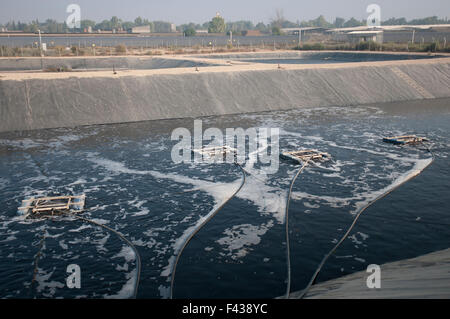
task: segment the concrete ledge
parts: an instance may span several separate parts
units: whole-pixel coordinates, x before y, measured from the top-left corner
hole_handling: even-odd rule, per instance
[[[359,272],[312,286],[305,298],[310,299],[373,299],[377,298],[390,299],[404,298],[408,299],[415,298],[439,298],[446,299],[450,298],[450,248],[418,257],[385,264],[380,266],[381,270],[381,289],[369,289],[366,284],[366,279],[370,274],[364,271]],[[290,295],[294,299],[300,296],[302,292],[295,292]]]

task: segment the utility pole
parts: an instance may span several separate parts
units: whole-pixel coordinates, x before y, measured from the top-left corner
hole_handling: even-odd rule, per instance
[[[298,45],[300,48],[302,37],[301,32],[302,32],[300,28],[298,31],[299,38],[298,39]]]
[[[412,38],[412,42],[414,45],[415,39],[415,29],[413,29]]]
[[[41,59],[41,70],[43,70],[44,69],[43,64],[43,56],[42,45],[42,41],[41,32],[39,28],[38,32],[39,36],[39,47]]]

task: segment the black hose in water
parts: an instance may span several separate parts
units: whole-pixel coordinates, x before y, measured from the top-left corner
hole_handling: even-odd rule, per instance
[[[105,229],[115,234],[123,241],[132,248],[135,254],[136,258],[136,267],[137,269],[136,274],[135,285],[133,294],[133,298],[136,299],[137,297],[138,289],[140,280],[141,272],[141,258],[139,253],[137,249],[131,241],[130,241],[123,235],[117,231],[105,225],[103,225],[92,220],[76,215],[72,213],[68,213],[64,215],[70,216],[82,221],[90,223]],[[38,263],[41,253],[45,239],[45,234],[44,234],[41,241],[39,250],[35,260],[35,268],[31,288],[36,279]],[[38,161],[33,157],[31,153],[29,153],[30,157],[35,164],[44,176],[50,178]]]
[[[303,299],[311,287],[315,282],[321,270],[328,259],[337,249],[345,240],[351,231],[354,227],[357,221],[363,212],[372,205],[379,200],[385,197],[409,181],[416,177],[420,174],[429,166],[434,162],[435,158],[434,154],[431,150],[431,147],[426,146],[428,152],[431,154],[432,158],[431,162],[419,171],[417,173],[413,174],[408,178],[402,182],[398,185],[382,194],[381,194],[371,201],[361,209],[359,211],[356,215],[352,223],[346,232],[339,241],[324,257],[310,280],[308,284],[299,297],[299,299]]]
[[[291,269],[290,250],[289,227],[289,216],[288,214],[291,195],[294,183],[298,177],[306,167],[308,164],[310,160],[307,160],[298,171],[293,178],[291,182],[289,192],[288,192],[286,205],[285,212],[285,221],[286,243],[286,247],[287,269],[287,285],[285,298],[288,299],[290,294],[291,284]]]
[[[140,280],[141,272],[141,259],[140,255],[138,251],[132,242],[130,241],[123,235],[117,231],[105,225],[96,222],[90,219],[85,218],[74,214],[66,214],[68,215],[82,221],[87,222],[105,229],[117,235],[118,237],[132,248],[135,254],[136,258],[136,268],[137,268],[135,281],[135,285],[133,294],[133,298],[136,299],[137,297],[138,289]]]
[[[42,250],[43,250],[46,237],[45,238],[46,230],[45,225],[44,225],[39,245],[38,251],[35,258],[34,265],[33,278],[30,287],[30,291],[32,290],[33,286],[37,279],[38,269],[38,265],[40,258],[42,255]]]
[[[242,174],[242,182],[239,188],[219,207],[204,220],[188,237],[184,242],[176,257],[176,259],[173,265],[171,273],[170,297],[170,299],[173,299],[174,283],[175,282],[176,268],[180,258],[184,250],[193,237],[223,208],[242,188],[245,184],[246,176],[244,169],[239,164],[235,163],[241,170]]]

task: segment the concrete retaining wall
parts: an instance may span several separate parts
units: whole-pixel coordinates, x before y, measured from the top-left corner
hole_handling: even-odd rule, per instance
[[[377,66],[314,68],[287,70],[256,70],[213,72],[182,72],[178,74],[157,74],[136,76],[108,77],[70,77],[59,79],[0,80],[0,132],[123,122],[255,112],[319,106],[344,106],[432,98],[450,97],[450,62],[407,64]]]

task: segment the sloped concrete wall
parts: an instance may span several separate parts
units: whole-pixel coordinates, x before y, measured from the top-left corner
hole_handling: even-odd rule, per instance
[[[437,98],[450,97],[450,63],[429,63],[427,64],[404,64],[397,67],[404,76],[400,77],[391,66],[377,66],[288,70],[270,70],[223,72],[207,72],[172,74],[155,74],[146,76],[100,77],[83,78],[16,80],[0,80],[0,132],[123,122],[255,112],[319,106],[347,106],[364,104],[423,99],[430,96]]]

